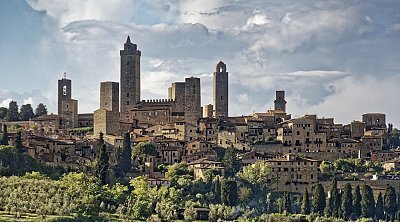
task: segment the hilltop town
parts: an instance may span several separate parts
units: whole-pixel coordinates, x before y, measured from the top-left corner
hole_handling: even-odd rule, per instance
[[[91,165],[103,155],[107,155],[109,159],[107,166],[112,172],[105,172],[104,184],[114,184],[118,177],[127,179],[144,178],[149,187],[172,187],[177,182],[169,177],[166,169],[184,163],[193,173],[193,180],[210,181],[210,172],[223,178],[229,178],[244,172],[243,168],[262,163],[270,170],[264,183],[269,185],[269,191],[302,195],[305,190],[312,191],[318,183],[327,191],[334,185],[343,190],[346,183],[354,187],[366,185],[372,187],[375,196],[387,189],[388,185],[398,190],[400,166],[400,148],[399,131],[386,121],[386,115],[382,113],[360,113],[360,118],[348,123],[336,123],[334,118],[322,118],[317,115],[306,115],[294,119],[286,108],[285,91],[277,88],[273,109],[255,112],[247,116],[229,116],[229,64],[216,60],[216,67],[208,67],[213,71],[213,104],[201,104],[201,78],[195,77],[184,78],[181,82],[173,82],[167,90],[169,98],[159,99],[141,99],[141,52],[128,36],[120,53],[120,82],[109,81],[97,83],[100,89],[98,108],[91,113],[78,113],[79,100],[73,99],[73,81],[65,75],[58,81],[58,114],[49,114],[45,113],[23,120],[1,119],[0,124],[3,145],[16,147],[39,163],[52,168],[62,168],[66,171],[83,172],[91,172]],[[115,167],[120,166],[119,160],[128,158],[128,169],[119,176]],[[197,217],[211,209],[197,208]],[[124,149],[127,145],[132,152],[124,153]],[[105,153],[101,154],[104,143]],[[337,184],[331,182],[334,177]],[[240,163],[238,168],[234,163]]]

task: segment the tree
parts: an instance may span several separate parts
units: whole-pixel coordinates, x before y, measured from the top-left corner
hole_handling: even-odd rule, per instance
[[[35,111],[35,117],[44,116],[42,115],[47,115],[48,113],[46,105],[42,104],[44,103],[39,103]]]
[[[18,131],[15,139],[15,144],[16,150],[20,153],[24,152],[23,151],[22,136],[21,131]]]
[[[312,205],[313,209],[313,212],[317,214],[322,215],[326,206],[326,199],[325,192],[323,187],[319,182],[314,189]]]
[[[375,215],[377,220],[382,220],[384,217],[384,210],[382,194],[380,191],[379,193],[376,204]]]
[[[310,214],[310,203],[308,191],[306,187],[304,189],[301,208],[301,213],[306,215]]]
[[[239,160],[237,156],[237,152],[236,148],[232,147],[226,149],[225,154],[222,161],[224,163],[225,169],[225,176],[228,177],[232,177],[241,169],[242,165],[241,161]]]
[[[18,106],[16,101],[10,101],[9,106],[9,107],[6,118],[9,121],[15,121],[19,120]]]
[[[291,207],[291,200],[289,192],[284,192],[283,201],[283,205],[284,209],[287,213],[291,213],[292,212]]]
[[[8,109],[5,107],[0,107],[0,119],[5,119],[7,115]]]
[[[367,185],[363,185],[362,190],[361,210],[361,215],[366,218],[373,218],[375,215],[375,200],[374,202],[373,192],[371,187]]]
[[[353,196],[353,213],[356,218],[360,217],[361,215],[361,202],[362,198],[359,185],[357,186],[354,191]]]
[[[8,136],[7,125],[5,124],[3,124],[3,131],[2,135],[0,139],[1,139],[0,141],[0,145],[8,145]]]
[[[340,205],[341,201],[339,191],[337,187],[337,182],[336,178],[333,178],[332,183],[331,189],[330,190],[329,209],[330,214],[334,217],[338,217],[340,212]]]
[[[99,149],[99,153],[96,165],[96,176],[100,184],[102,185],[106,184],[106,180],[108,171],[109,161],[109,156],[106,149],[106,144],[104,143],[103,134],[104,133],[100,133],[98,145]]]
[[[387,186],[384,196],[384,211],[386,216],[386,220],[389,221],[394,221],[397,208],[396,199],[396,194],[395,189],[391,186]]]
[[[19,116],[20,120],[24,121],[28,121],[29,119],[34,117],[34,114],[31,104],[26,104],[21,106]]]
[[[132,161],[132,150],[131,146],[130,135],[129,133],[125,133],[123,143],[122,151],[118,159],[118,163],[117,163],[122,174],[124,177],[127,173],[131,172],[132,166],[131,159]]]
[[[221,186],[221,195],[222,203],[228,206],[236,206],[238,203],[238,194],[237,185],[236,181],[235,181],[231,179],[225,179],[227,180],[223,180]]]
[[[343,218],[347,221],[350,217],[352,213],[352,206],[353,202],[352,193],[352,188],[350,183],[346,183],[346,184],[343,191],[342,198],[341,209],[343,213]]]

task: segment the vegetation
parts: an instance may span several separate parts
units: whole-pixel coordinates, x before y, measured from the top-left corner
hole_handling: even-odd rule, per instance
[[[39,117],[45,115],[49,114],[48,113],[46,105],[42,104],[44,103],[39,103],[36,109],[35,110],[35,117]]]

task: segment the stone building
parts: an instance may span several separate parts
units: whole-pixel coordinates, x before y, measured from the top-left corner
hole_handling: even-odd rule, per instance
[[[287,102],[285,100],[285,91],[276,91],[276,98],[274,102],[275,108],[275,110],[280,110],[284,112],[286,112],[286,104]]]
[[[350,125],[351,129],[350,131],[351,133],[351,138],[359,140],[364,136],[365,130],[365,124],[364,122],[356,121],[352,121]]]
[[[215,111],[215,117],[228,117],[228,73],[226,69],[226,64],[224,64],[221,60],[217,65],[213,77],[213,98],[214,104],[213,104]]]
[[[115,82],[100,82],[100,108],[94,112],[94,134],[99,134],[101,131],[105,134],[116,135],[120,133],[119,122],[119,83]]]
[[[271,159],[265,161],[267,165],[271,167],[271,177],[278,178],[272,186],[275,191],[284,191],[302,193],[305,186],[309,190],[311,190],[312,186],[318,183],[319,165],[321,161],[297,156],[293,154],[288,154],[283,157]]]
[[[198,137],[197,133],[198,121],[202,116],[201,109],[201,97],[200,78],[191,77],[189,78],[185,78],[185,111],[184,115],[185,123],[185,141],[189,141],[197,139]]]
[[[370,130],[373,128],[386,128],[385,115],[386,114],[380,113],[367,113],[362,115],[362,120],[365,124],[366,130]]]
[[[203,114],[203,118],[208,118],[213,117],[213,105],[211,104],[206,105],[204,107]]]
[[[140,101],[140,63],[141,51],[138,50],[136,44],[131,43],[129,35],[128,36],[123,50],[120,50],[121,67],[120,80],[121,93],[120,96],[120,110],[122,119],[129,118],[130,110],[132,110],[136,104]]]
[[[185,82],[174,82],[170,88],[169,86],[168,99],[175,101],[175,108],[174,112],[182,113],[185,112]]]
[[[154,99],[152,100],[144,100],[136,104],[131,111],[131,119],[136,119],[138,122],[138,126],[146,128],[156,125],[161,125],[166,124],[171,122],[172,118],[172,113],[174,109],[175,105],[173,100],[167,99]]]
[[[78,101],[71,98],[72,97],[71,88],[71,84],[72,86],[71,80],[67,79],[66,74],[67,73],[64,73],[64,77],[62,79],[58,80],[58,114],[61,120],[61,127],[65,129],[71,129],[77,127],[78,127]]]
[[[64,74],[63,78],[58,80],[58,115],[62,115],[63,111],[62,113],[62,102],[64,101],[72,98],[71,95],[72,88],[71,87],[72,84],[70,79],[67,79],[65,71]]]

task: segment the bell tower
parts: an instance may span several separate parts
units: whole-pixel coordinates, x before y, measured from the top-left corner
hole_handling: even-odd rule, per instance
[[[71,80],[67,78],[66,72],[64,72],[63,78],[58,80],[58,115],[61,115],[62,113],[62,105],[63,101],[65,101],[71,99]]]

